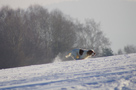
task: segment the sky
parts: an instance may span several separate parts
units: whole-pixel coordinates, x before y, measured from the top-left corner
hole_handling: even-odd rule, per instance
[[[5,5],[8,5],[13,8],[26,8],[30,6],[30,5],[37,4],[41,5],[48,9],[50,11],[55,9],[59,9],[60,10],[65,14],[75,19],[77,19],[82,22],[84,22],[85,19],[93,19],[98,23],[100,23],[101,30],[104,32],[105,36],[109,38],[111,42],[111,47],[114,52],[116,52],[120,49],[122,49],[127,45],[135,45],[136,47],[136,0],[0,0],[0,8]]]

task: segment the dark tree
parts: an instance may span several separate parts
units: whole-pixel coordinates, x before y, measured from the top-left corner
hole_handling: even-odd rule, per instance
[[[102,56],[113,56],[114,55],[112,50],[109,48],[103,48],[103,52]]]

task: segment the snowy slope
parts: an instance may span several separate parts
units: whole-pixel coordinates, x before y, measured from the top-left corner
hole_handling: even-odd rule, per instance
[[[49,64],[37,65],[15,68],[8,69],[4,69],[0,70],[0,90],[136,90],[136,54],[131,54],[127,55],[123,55],[107,57],[97,58],[90,58],[86,60],[72,61],[62,62],[58,62]]]

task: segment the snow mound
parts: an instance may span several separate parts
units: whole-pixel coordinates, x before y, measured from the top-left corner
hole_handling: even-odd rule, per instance
[[[64,90],[136,90],[136,54],[130,54],[128,55],[121,55],[108,57],[94,58],[90,58],[85,60],[73,61],[59,62],[48,64],[39,65],[35,65],[23,67],[4,69],[0,70],[0,90],[8,90],[6,89],[15,90]]]

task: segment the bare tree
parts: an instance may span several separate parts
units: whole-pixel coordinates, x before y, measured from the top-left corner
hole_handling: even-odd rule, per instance
[[[120,48],[118,51],[118,55],[124,54],[123,53],[123,52]]]
[[[102,32],[100,28],[100,24],[98,22],[98,24],[93,20],[88,19],[88,21],[87,19],[85,25],[81,24],[79,24],[78,29],[80,30],[77,30],[77,43],[80,43],[76,45],[78,46],[77,47],[85,48],[90,49],[94,49],[97,54],[97,56],[102,56],[103,50],[101,49],[105,48],[109,48],[110,46],[110,42],[108,38],[106,37],[105,36],[103,32]]]
[[[7,67],[17,66],[19,65],[19,61],[18,60],[24,59],[24,54],[21,49],[22,49],[21,43],[22,44],[23,42],[22,37],[23,39],[23,34],[22,29],[23,29],[22,25],[22,21],[21,18],[22,20],[21,14],[19,16],[19,13],[22,13],[25,11],[19,9],[15,11],[11,9],[8,7],[3,7],[1,10],[0,14],[1,14],[0,22],[1,24],[0,23],[1,33],[1,39],[0,48],[2,49],[1,52],[1,57],[2,57],[4,58],[0,60],[4,60],[1,66],[3,66],[3,65]],[[15,61],[12,61],[13,60]]]
[[[51,24],[50,29],[52,32],[52,47],[54,51],[53,51],[55,56],[60,53],[62,53],[66,51],[71,49],[76,38],[75,35],[75,31],[73,29],[74,25],[72,21],[70,21],[70,18],[66,18],[65,15],[61,14],[63,13],[58,10],[55,10],[51,12],[50,21],[50,26]]]

